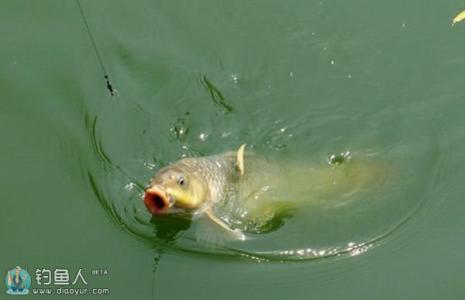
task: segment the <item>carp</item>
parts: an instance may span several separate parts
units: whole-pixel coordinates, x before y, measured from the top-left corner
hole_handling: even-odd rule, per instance
[[[187,214],[195,218],[205,216],[237,239],[246,239],[246,233],[261,233],[266,231],[271,221],[301,207],[324,202],[343,202],[351,195],[368,187],[381,178],[385,170],[381,165],[353,161],[348,152],[331,157],[328,164],[313,166],[306,163],[291,161],[274,161],[249,151],[245,152],[245,143],[238,150],[204,157],[191,157],[182,159],[159,170],[151,180],[144,194],[144,204],[153,216],[172,214]]]

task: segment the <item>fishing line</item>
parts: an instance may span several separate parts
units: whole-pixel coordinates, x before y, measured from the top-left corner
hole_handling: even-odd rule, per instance
[[[95,53],[101,69],[103,73],[105,81],[106,86],[109,91],[111,96],[115,96],[116,91],[113,87],[108,75],[107,74],[105,67],[101,58],[100,53],[97,47],[92,33],[89,26],[86,15],[80,2],[80,0],[76,0],[81,16],[89,37]]]
[[[156,250],[156,254],[154,258],[153,264],[152,275],[152,289],[151,294],[152,300],[155,298],[155,283],[156,275],[159,265],[161,259],[163,254],[164,254],[164,250],[163,245],[159,245],[155,246],[154,250]]]

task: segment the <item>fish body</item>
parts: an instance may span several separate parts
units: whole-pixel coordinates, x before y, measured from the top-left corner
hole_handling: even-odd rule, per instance
[[[380,169],[349,161],[338,165],[311,166],[305,163],[289,161],[274,161],[250,152],[246,152],[242,146],[238,151],[203,157],[185,158],[166,167],[157,172],[145,192],[144,201],[150,212],[155,215],[183,212],[196,216],[206,216],[227,231],[238,234],[243,232],[254,233],[264,232],[271,221],[278,216],[304,206],[329,201],[335,198],[342,199],[359,190],[375,178]]]

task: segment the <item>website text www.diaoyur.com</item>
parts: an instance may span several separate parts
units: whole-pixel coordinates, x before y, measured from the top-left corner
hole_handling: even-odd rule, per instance
[[[108,288],[31,288],[31,291],[33,295],[48,295],[46,296],[55,295],[69,295],[73,296],[88,295],[109,295],[110,293],[110,289]]]

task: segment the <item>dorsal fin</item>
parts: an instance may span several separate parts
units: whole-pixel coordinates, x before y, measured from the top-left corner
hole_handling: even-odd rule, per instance
[[[241,175],[244,175],[244,170],[245,172],[244,165],[244,151],[246,144],[242,144],[239,148],[237,152],[237,166]]]

